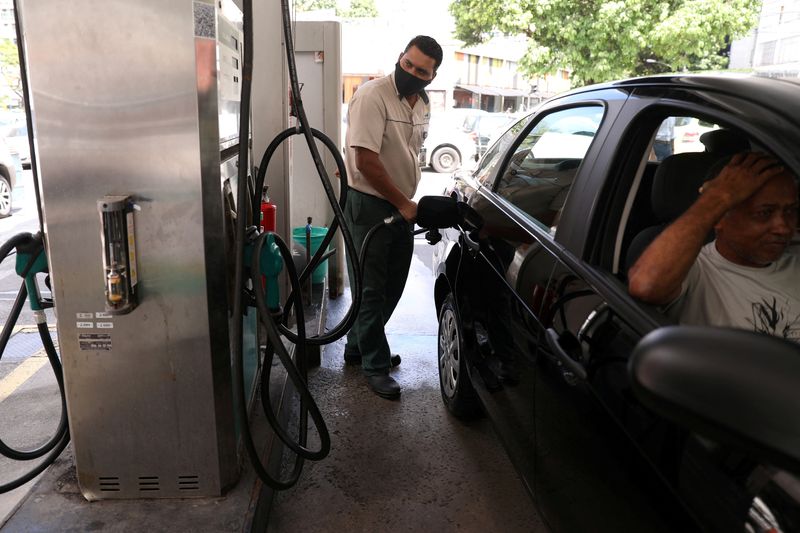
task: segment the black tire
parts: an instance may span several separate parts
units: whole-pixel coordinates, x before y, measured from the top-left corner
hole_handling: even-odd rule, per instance
[[[9,180],[4,176],[0,175],[0,218],[8,217],[12,211],[12,189]]]
[[[442,305],[439,315],[438,342],[438,361],[440,388],[443,401],[449,411],[456,416],[463,419],[473,418],[481,413],[481,407],[476,393],[471,383],[467,370],[466,352],[464,346],[463,330],[456,311],[454,298],[452,293],[447,295]]]
[[[445,146],[436,149],[431,157],[431,165],[434,170],[439,173],[451,173],[458,169],[461,165],[461,159],[459,153],[454,147]]]

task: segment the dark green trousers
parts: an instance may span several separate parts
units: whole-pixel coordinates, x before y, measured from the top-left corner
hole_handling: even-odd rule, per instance
[[[348,334],[345,353],[362,355],[362,370],[365,375],[387,374],[391,366],[390,361],[391,354],[384,328],[391,316],[403,292],[407,278],[413,253],[413,242],[412,225],[403,221],[378,229],[371,238],[364,260],[361,306],[354,325]],[[350,189],[344,211],[345,221],[353,235],[356,247],[360,251],[366,236],[370,229],[398,211],[388,201]],[[348,256],[348,271],[352,291],[354,271]]]

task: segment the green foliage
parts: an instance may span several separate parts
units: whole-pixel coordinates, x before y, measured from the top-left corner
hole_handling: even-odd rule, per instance
[[[22,99],[22,91],[20,75],[19,58],[17,47],[15,43],[9,39],[0,39],[0,74],[3,78],[5,84]],[[4,96],[0,102],[0,107],[6,107],[8,98]]]
[[[560,68],[572,68],[574,83],[583,84],[669,70],[664,64],[671,66],[673,70],[699,70],[724,67],[728,58],[720,54],[731,40],[745,35],[756,23],[761,2],[757,0],[455,0],[449,8],[456,20],[456,37],[470,45],[483,42],[496,35],[525,36],[530,40],[527,52],[520,62],[520,70],[529,76],[541,76]],[[659,63],[646,63],[647,58]]]
[[[337,10],[337,15],[348,18],[378,17],[379,12],[373,0],[351,0],[350,9],[341,11]]]
[[[335,10],[336,15],[345,18],[377,17],[379,13],[374,0],[351,0],[348,8],[344,9],[339,7],[336,0],[295,0],[294,7],[299,11],[330,10]]]
[[[293,4],[295,9],[298,11],[309,11],[333,9],[336,9],[336,0],[295,0]]]

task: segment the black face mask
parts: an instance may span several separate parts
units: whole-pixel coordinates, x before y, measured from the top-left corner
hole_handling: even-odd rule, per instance
[[[399,63],[396,63],[395,76],[395,82],[398,93],[402,96],[409,96],[418,93],[428,85],[429,85],[432,80],[423,80],[405,71]]]

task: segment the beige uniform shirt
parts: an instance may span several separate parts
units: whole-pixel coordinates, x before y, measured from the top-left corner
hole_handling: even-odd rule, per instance
[[[356,190],[378,197],[383,198],[357,169],[355,163],[355,147],[361,147],[377,153],[393,182],[403,194],[410,198],[415,194],[420,177],[418,155],[428,129],[430,110],[427,96],[423,91],[412,109],[406,98],[401,97],[397,92],[393,74],[367,82],[358,89],[350,101],[348,112],[348,125],[346,137],[346,156],[345,160],[349,185]]]

